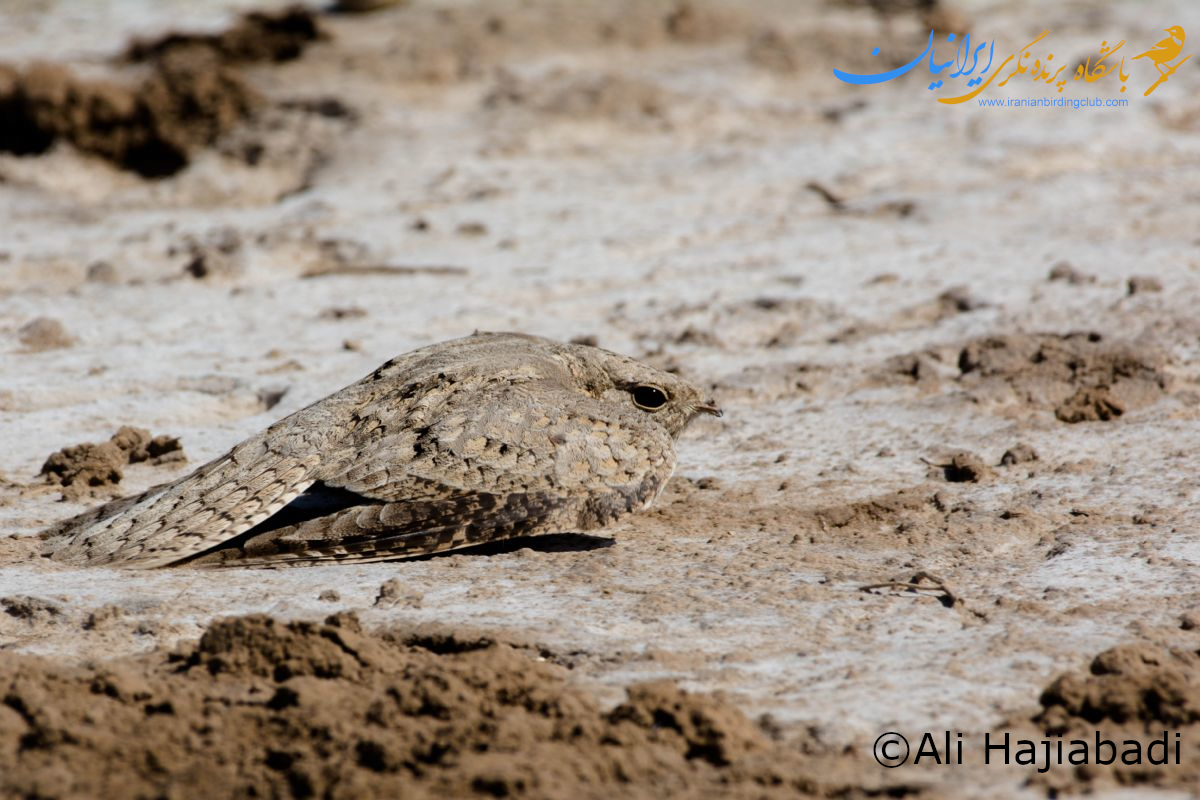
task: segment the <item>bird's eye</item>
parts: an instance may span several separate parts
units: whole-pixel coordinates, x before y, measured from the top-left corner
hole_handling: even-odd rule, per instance
[[[633,386],[631,392],[634,403],[638,408],[649,411],[654,411],[663,407],[668,401],[668,396],[664,390],[656,386],[645,384]]]

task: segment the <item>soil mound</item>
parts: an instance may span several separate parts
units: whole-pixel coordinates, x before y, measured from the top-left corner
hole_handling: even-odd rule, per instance
[[[125,59],[132,62],[156,60],[173,53],[201,48],[209,50],[223,62],[242,63],[261,61],[282,62],[298,58],[309,44],[325,37],[314,12],[298,5],[275,12],[251,12],[244,15],[230,28],[215,34],[196,34],[173,32],[159,38],[134,41],[126,50]]]
[[[1164,725],[1176,727],[1200,722],[1200,681],[1197,677],[1200,660],[1194,653],[1177,654],[1157,648],[1138,645],[1122,645],[1103,652],[1094,658],[1087,674],[1065,674],[1056,679],[1042,694],[1041,701],[1044,709],[1037,719],[1048,733],[1065,734],[1103,722],[1140,727],[1149,732]]]
[[[135,42],[126,50],[124,61],[153,63],[152,73],[138,84],[130,86],[106,81],[82,81],[62,66],[46,63],[33,64],[23,71],[0,64],[0,117],[6,121],[0,132],[0,150],[21,155],[40,155],[60,139],[145,177],[167,177],[186,167],[194,150],[210,145],[260,104],[260,98],[230,66],[255,61],[281,62],[298,58],[308,44],[324,36],[312,11],[293,7],[274,13],[251,12],[223,32],[207,35],[172,33],[158,39]]]
[[[163,177],[183,169],[195,149],[210,144],[250,112],[257,100],[256,94],[237,76],[206,51],[194,49],[171,52],[158,61],[154,72],[133,88],[106,81],[89,81],[76,78],[64,67],[47,63],[34,64],[22,71],[0,64],[0,117],[6,121],[0,129],[0,150],[23,156],[44,153],[59,139],[146,177]]]
[[[1196,766],[1200,757],[1200,672],[1200,659],[1195,652],[1169,650],[1147,644],[1118,645],[1097,655],[1087,670],[1060,675],[1044,691],[1040,699],[1042,711],[1032,719],[1045,735],[1093,741],[1096,736],[1114,742],[1118,755],[1138,742],[1144,756],[1151,742],[1167,740],[1167,765],[1142,764],[1124,764],[1118,756],[1111,765],[1092,764],[1069,769],[1053,769],[1038,779],[1056,790],[1074,792],[1104,784],[1112,784],[1191,788],[1200,780],[1200,771]],[[1179,733],[1179,760],[1176,764],[1176,733]]]
[[[170,654],[155,653],[127,661],[67,668],[31,656],[0,655],[0,795],[52,798],[111,796],[234,797],[492,796],[528,797],[797,796],[820,788],[796,767],[796,758],[720,698],[691,695],[663,682],[631,687],[627,702],[606,714],[588,696],[567,685],[562,669],[534,661],[506,645],[479,638],[430,648],[421,638],[366,634],[352,615],[337,615],[319,623],[283,623],[261,615],[214,622],[197,643]]]
[[[1066,335],[1044,334],[1019,334],[988,337],[968,343],[960,352],[958,362],[962,384],[983,395],[1009,392],[1026,405],[1052,409],[1059,420],[1070,423],[1113,420],[1130,410],[1152,404],[1164,394],[1167,380],[1161,369],[1161,355],[1141,348],[1110,343],[1099,333],[1074,333]]]

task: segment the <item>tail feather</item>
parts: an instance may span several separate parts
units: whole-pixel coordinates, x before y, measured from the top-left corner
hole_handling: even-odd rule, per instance
[[[164,566],[207,550],[267,519],[313,483],[312,473],[320,461],[316,454],[300,455],[268,447],[262,435],[251,439],[178,481],[154,488],[136,497],[120,499],[61,524],[44,533],[44,555],[64,563],[82,565],[121,563],[139,567]]]

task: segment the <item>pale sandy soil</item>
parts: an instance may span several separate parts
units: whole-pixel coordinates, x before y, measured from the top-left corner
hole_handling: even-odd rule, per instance
[[[0,613],[0,648],[75,662],[137,653],[195,638],[212,618],[251,611],[304,620],[353,609],[368,628],[434,623],[532,645],[602,703],[616,703],[630,682],[664,676],[694,690],[725,690],[748,715],[769,712],[785,730],[871,769],[870,744],[880,732],[962,731],[969,738],[1035,712],[1047,683],[1118,643],[1198,649],[1197,595],[1200,380],[1200,66],[1186,65],[1150,98],[1141,97],[1153,68],[1126,60],[1128,109],[994,109],[936,104],[920,72],[878,87],[848,87],[829,70],[870,71],[876,43],[903,61],[925,46],[917,20],[901,15],[887,29],[868,11],[803,3],[700,5],[702,20],[675,37],[661,24],[667,4],[557,7],[502,2],[441,16],[422,2],[372,15],[324,17],[328,37],[295,61],[242,68],[266,105],[175,176],[151,182],[61,144],[40,157],[0,156],[0,526],[0,596],[43,600],[36,613]],[[37,557],[38,530],[96,503],[179,476],[280,417],[357,379],[394,354],[478,329],[595,337],[602,346],[669,365],[714,388],[726,416],[697,422],[680,442],[680,469],[656,510],[611,529],[612,544],[568,540],[410,562],[269,571],[66,569]],[[112,3],[102,12],[21,4],[0,15],[0,58],[15,64],[50,58],[89,76],[130,77],[139,69],[110,62],[131,35],[228,24],[216,5]],[[1056,55],[1082,58],[1110,39],[1137,54],[1196,11],[1186,2],[1028,4],[1012,1],[961,5],[975,32],[1006,53],[1048,28]],[[47,456],[65,445],[105,440],[124,424],[180,438],[189,462],[130,466],[119,486],[70,502],[37,475]],[[1045,795],[1026,770],[968,767],[896,770],[884,777],[955,796]],[[20,328],[40,316],[61,321],[71,343],[40,351],[21,341]],[[307,271],[345,264],[462,268],[446,273],[301,276]],[[934,574],[953,593],[861,589],[922,572]],[[342,118],[280,107],[285,101],[335,97],[355,113]],[[988,466],[975,481],[950,481],[942,466],[965,450]],[[1118,97],[1119,81],[1067,85],[1075,96]],[[1051,96],[1016,80],[986,96]],[[1003,454],[1022,443],[1039,459],[1000,467]],[[805,187],[814,181],[845,198],[839,210]],[[1132,276],[1156,277],[1163,290],[1128,292]],[[1064,260],[1088,280],[1048,280]],[[202,278],[184,272],[199,257],[208,267]]]

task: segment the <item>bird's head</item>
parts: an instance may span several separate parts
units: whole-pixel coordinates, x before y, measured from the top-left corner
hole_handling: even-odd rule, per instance
[[[580,369],[577,378],[583,381],[589,393],[606,401],[627,406],[633,412],[646,415],[665,428],[675,438],[695,417],[702,413],[720,417],[722,413],[708,393],[676,375],[655,368],[634,359],[588,345],[572,344],[567,346],[578,361]]]
[[[1182,44],[1185,39],[1185,33],[1183,28],[1179,25],[1175,25],[1163,30],[1173,37],[1178,39]]]

